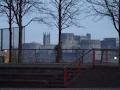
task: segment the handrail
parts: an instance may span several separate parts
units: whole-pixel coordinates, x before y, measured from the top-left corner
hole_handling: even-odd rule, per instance
[[[77,64],[75,63],[79,60],[78,59],[74,61],[65,66],[66,67],[68,67],[74,64]],[[89,53],[89,52],[93,50],[94,49],[86,49],[85,50],[89,50],[89,51],[82,55],[81,57],[81,59],[83,55],[84,56]],[[80,50],[84,50],[84,49],[77,49]],[[79,59],[80,61],[80,58]]]
[[[90,53],[91,51],[94,51],[92,52],[92,63],[93,65],[92,66],[94,66],[96,62],[96,51],[102,51],[102,52],[105,51],[107,55],[105,55],[105,59],[107,59],[108,60],[108,51],[118,51],[118,49],[96,49],[96,48],[93,48],[93,49],[77,49],[77,50],[89,50],[87,52],[83,53],[83,55],[80,58],[84,57],[84,56],[86,56],[87,54]],[[69,64],[64,67],[65,70],[64,69],[65,73],[67,75],[69,76],[69,71],[68,71],[69,66],[76,65],[77,62],[79,66],[77,67],[77,69],[80,69],[81,64],[80,61],[79,61],[80,59],[75,60],[75,61],[70,63],[70,64]],[[66,86],[65,87],[67,87],[68,83],[70,83],[71,81],[74,80],[74,78],[76,78],[76,76],[71,79],[70,79],[70,77],[69,77],[69,81],[68,78],[65,77],[66,78],[66,81],[65,84]],[[102,54],[101,54],[102,55]],[[103,57],[102,58],[103,58]],[[80,71],[80,70],[79,70]],[[80,73],[80,72],[79,72]],[[66,73],[67,73],[67,74]],[[77,75],[77,74],[76,74]]]
[[[102,51],[106,50],[111,51],[115,51],[119,49],[106,49],[96,48],[86,49],[88,48],[84,49],[61,49],[64,50],[92,50],[93,49],[97,51],[101,51],[104,50]],[[56,50],[54,49],[39,49],[41,48],[37,49],[31,49],[33,48],[29,49],[19,49],[22,50]],[[5,50],[10,50],[8,49],[2,49],[2,51]],[[12,49],[13,50],[20,50],[18,49],[14,49],[16,48]]]
[[[67,64],[70,64],[66,66],[70,67],[68,66],[72,65],[81,59],[81,61],[83,57],[87,57],[85,56],[89,54],[87,53],[89,53],[93,50],[95,50],[97,52],[98,51],[102,52],[107,51],[109,52],[116,51],[117,53],[118,49],[98,49],[100,48],[96,49],[98,48],[92,48],[94,49],[62,49],[63,53],[65,53],[67,53],[68,52],[69,54],[69,50],[71,50],[70,53],[71,53],[70,56],[73,52],[74,56],[74,58],[73,56],[74,61],[70,63]],[[32,51],[32,53],[30,52],[31,55],[34,55],[34,58],[34,60],[41,59],[37,56],[42,54],[42,52],[40,54],[39,51],[43,51],[44,53],[44,51],[48,51],[48,54],[50,50],[51,52],[52,50],[52,54],[50,54],[48,55],[54,55],[53,56],[53,58],[52,58],[51,57],[51,56],[47,58],[45,58],[46,60],[49,59],[54,59],[56,54],[55,49],[21,49],[24,57],[24,53],[25,51],[25,55],[29,53],[29,51]],[[17,55],[17,53],[18,49],[13,49],[12,50],[15,56]],[[68,61],[70,59],[71,61],[72,57],[71,59],[67,56],[68,57],[65,56],[66,62],[68,58]],[[5,49],[2,51],[0,52],[5,52],[10,49]],[[63,54],[63,60],[64,58],[64,54]],[[107,57],[106,55],[106,59],[109,59]],[[100,53],[101,55],[102,57],[102,53]],[[15,50],[16,52],[13,51]],[[33,58],[32,56],[29,57],[32,57]],[[107,55],[107,52],[106,53]],[[65,54],[66,55],[68,54]]]
[[[69,65],[67,65],[69,67],[72,64],[76,63],[78,61],[81,59],[82,60],[83,57],[87,56],[88,53],[90,53],[92,50],[95,50],[95,51],[101,51],[101,52],[104,52],[104,51],[109,51],[109,52],[112,52],[112,51],[118,51],[118,49],[99,49],[99,48],[97,49],[96,48],[93,48],[93,49],[62,49],[63,53],[66,53],[67,50],[68,50],[68,52],[69,52],[69,50],[71,50],[72,52],[69,53],[74,53],[74,55],[76,55],[76,56],[74,56],[75,58],[73,58],[74,60],[73,62],[69,63]],[[52,55],[54,54],[54,55],[56,55],[56,52],[54,51],[55,49],[21,49],[24,56],[24,51],[26,55],[29,51],[32,51],[32,54],[34,54],[35,55],[34,58],[35,60],[37,60],[37,57],[38,55],[40,55],[42,52],[40,54],[38,54],[38,51],[48,51],[49,52],[49,51],[52,51]],[[2,52],[5,52],[10,49],[5,49]],[[13,54],[16,56],[18,54],[15,52],[15,53],[13,52]],[[18,51],[18,49],[12,49],[12,51],[16,50],[15,51]],[[100,53],[102,57],[102,53]],[[49,59],[49,58],[45,58],[45,59]],[[106,59],[109,59],[106,57]],[[66,58],[66,59],[69,59],[69,58]],[[30,56],[31,58],[32,56]],[[64,51],[66,51],[64,52]],[[106,53],[107,54],[107,52]],[[55,58],[55,57],[53,56]],[[5,51],[6,50],[6,51]],[[28,51],[28,52],[27,51]],[[75,52],[74,52],[75,51]],[[46,52],[45,52],[46,53]],[[109,53],[108,53],[109,54]],[[38,55],[37,55],[38,54]],[[37,56],[36,55],[37,55]],[[106,56],[107,56],[107,55]],[[103,58],[103,57],[102,58]],[[107,60],[106,60],[107,61]]]
[[[85,54],[83,54],[84,55],[79,58],[79,59],[76,60],[74,62],[69,63],[69,64],[64,66],[64,86],[67,87],[69,82],[75,79],[74,78],[77,78],[75,77],[70,80],[70,75],[69,75],[69,71],[68,71],[69,66],[71,66],[77,63],[76,62],[78,61],[78,64],[79,66],[77,67],[78,68],[78,71],[81,71],[79,70],[80,69],[80,58],[81,58],[90,52],[90,51],[92,51],[93,49],[91,49],[87,52]],[[79,74],[80,72],[78,72]],[[81,50],[81,49],[80,49]],[[82,50],[83,50],[83,49]],[[70,80],[70,81],[69,81]]]
[[[75,78],[76,78],[76,76],[72,78],[70,78],[69,71],[69,70],[72,66],[76,68],[78,70],[80,69],[82,64],[81,60],[85,59],[87,56],[88,54],[88,58],[93,62],[95,62],[91,64],[94,65],[92,64],[96,64],[96,55],[99,55],[99,53],[96,53],[100,51],[100,55],[101,55],[100,59],[103,59],[100,61],[102,62],[102,60],[106,60],[106,61],[110,58],[108,57],[111,57],[111,53],[114,54],[113,52],[116,51],[115,54],[116,55],[118,54],[116,54],[118,51],[118,49],[103,49],[97,48],[93,48],[91,49],[62,49],[62,51],[66,50],[65,53],[67,50],[69,50],[67,51],[72,50],[76,52],[70,52],[75,54],[73,55],[78,55],[73,57],[77,57],[72,59],[74,59],[74,61],[68,63],[63,65],[62,67],[64,67],[64,84],[67,88],[68,83]],[[40,49],[20,49],[23,50],[23,55],[25,54],[26,55],[24,52],[27,51],[29,51],[25,53],[28,53],[30,51],[34,51],[32,52],[33,56],[28,54],[28,59],[30,55],[30,59],[32,57],[34,63],[31,64],[38,64],[40,63],[39,60],[40,59],[44,57],[44,54],[43,57],[38,58],[37,56],[40,56],[41,53],[37,55],[37,51],[48,51],[46,50],[50,51],[48,50],[55,51],[51,54],[49,55],[56,55],[55,50],[56,49],[42,49],[38,48]],[[47,55],[45,54],[46,57],[44,59],[48,60],[50,59],[51,61],[51,57],[48,56],[48,58],[46,58],[48,54]],[[14,52],[14,50],[18,51],[18,49],[12,49]],[[106,52],[104,53],[106,54],[102,55],[103,53],[101,52]],[[6,50],[10,50],[8,49],[5,49],[2,51]],[[15,54],[17,57],[16,51]],[[69,60],[69,58],[64,58],[67,59]],[[102,66],[103,64],[105,63],[101,63]],[[80,72],[81,71],[77,72],[80,73]],[[56,64],[58,63],[53,63]],[[26,61],[26,58],[25,59]],[[107,65],[106,63],[105,64]]]

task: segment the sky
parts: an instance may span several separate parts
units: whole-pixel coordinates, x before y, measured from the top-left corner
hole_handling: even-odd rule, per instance
[[[109,19],[111,18],[105,17],[98,21],[99,20],[94,17],[89,17],[87,18],[81,19],[79,22],[81,26],[83,26],[82,28],[72,27],[62,31],[64,33],[74,33],[76,35],[87,35],[85,34],[90,33],[92,37],[92,39],[98,39],[102,40],[104,38],[114,37],[118,37],[117,32],[114,28],[114,27],[111,20]],[[43,33],[50,33],[51,37],[51,42],[52,44],[56,44],[58,40],[58,32],[56,28],[55,27],[51,27],[43,24],[41,24],[37,22],[32,22],[30,25],[25,28],[25,42],[34,42],[41,43],[42,45],[43,41]],[[8,26],[7,19],[3,17],[0,16],[0,28],[7,28]],[[34,13],[33,15],[30,13],[28,13],[24,19],[23,22],[27,22],[34,16],[32,15],[38,16],[38,13]]]
[[[105,17],[98,21],[99,20],[94,17],[87,17],[89,18],[84,19],[86,18],[80,20],[79,22],[81,26],[83,26],[82,28],[72,27],[62,31],[62,33],[74,33],[76,35],[87,35],[85,34],[90,33],[93,40],[94,39],[103,40],[103,38],[107,38],[116,37],[116,38],[118,37],[117,32],[114,27],[111,20],[109,19],[111,18]],[[50,33],[51,37],[51,42],[52,44],[56,44],[58,41],[58,32],[56,28],[55,27],[51,27],[43,24],[41,24],[37,22],[32,22],[30,25],[25,28],[25,42],[34,42],[41,43],[42,45],[43,41],[43,33]],[[0,16],[0,28],[8,28],[8,26],[7,19],[3,17]],[[23,22],[27,22],[34,16],[33,15],[37,16],[38,16],[38,12],[37,14],[35,13],[32,15],[30,14],[32,13],[28,13],[24,19]],[[49,5],[48,6],[49,8]]]
[[[85,34],[90,33],[92,38],[92,39],[96,39],[103,40],[103,38],[116,37],[118,37],[117,32],[114,28],[113,24],[112,24],[111,20],[108,19],[110,18],[103,18],[102,20],[98,21],[93,18],[86,18],[88,19],[81,20],[80,23],[83,27],[82,28],[72,27],[68,29],[62,31],[62,33],[74,33],[76,35],[87,35]],[[58,40],[58,33],[56,29],[57,28],[52,27],[42,24],[41,24],[37,22],[35,22],[31,23],[28,27],[25,28],[25,42],[29,43],[30,42],[34,42],[41,43],[42,45],[43,41],[43,33],[50,33],[51,37],[51,42],[52,44],[56,44]],[[2,21],[2,23],[0,23],[0,28],[4,28],[8,27],[7,22],[6,24],[6,19],[2,18],[0,18],[0,21]]]
[[[117,32],[114,27],[111,20],[109,19],[111,18],[105,17],[98,21],[99,20],[93,17],[89,17],[85,19],[82,19],[79,21],[80,25],[84,27],[85,28],[82,28],[72,27],[62,31],[64,33],[74,33],[76,35],[86,35],[86,33],[90,33],[92,37],[92,39],[98,39],[102,40],[104,38],[114,37],[118,37]],[[43,24],[41,24],[37,22],[32,22],[30,25],[25,28],[25,42],[34,42],[41,43],[42,45],[43,41],[43,33],[50,33],[51,37],[51,43],[56,44],[58,40],[58,32],[55,27],[51,27]],[[7,28],[8,26],[7,19],[4,19],[6,18],[0,16],[0,28]],[[23,23],[24,22],[28,22],[31,17],[32,19],[32,15],[28,15],[32,13],[28,13],[24,19]],[[35,16],[39,15],[35,13],[34,13]]]
[[[98,21],[97,21],[92,18],[87,18],[89,19],[81,20],[80,23],[83,27],[82,28],[72,27],[68,29],[62,31],[62,33],[74,33],[76,35],[87,35],[85,34],[90,33],[92,37],[92,39],[98,39],[103,40],[103,38],[116,37],[118,37],[117,32],[114,28],[114,27],[111,21],[107,18],[103,18],[102,20]],[[26,42],[35,42],[42,43],[43,41],[43,33],[50,33],[51,37],[51,43],[56,44],[58,39],[58,33],[56,29],[56,28],[45,26],[47,25],[40,24],[36,22],[32,23],[29,27],[26,28]]]

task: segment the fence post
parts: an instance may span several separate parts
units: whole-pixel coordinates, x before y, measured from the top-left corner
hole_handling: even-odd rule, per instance
[[[84,49],[82,52],[81,60],[81,64],[85,63],[83,62],[84,54]]]
[[[105,58],[107,64],[108,62],[108,49],[105,49]]]
[[[35,48],[35,59],[34,64],[38,64],[36,63],[37,61],[36,53],[37,55],[37,53]]]
[[[81,62],[79,61],[76,68],[77,68],[77,73],[79,77],[80,75],[80,71],[81,67],[80,69]]]
[[[92,54],[92,58],[93,62],[92,60],[93,67],[94,66],[96,62],[96,58],[95,53],[96,55],[95,50],[94,48]]]
[[[64,87],[67,87],[68,85],[69,75],[67,67],[64,67]]]

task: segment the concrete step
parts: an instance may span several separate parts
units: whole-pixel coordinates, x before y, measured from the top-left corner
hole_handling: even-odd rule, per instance
[[[103,87],[110,88],[108,87],[119,88],[120,86],[120,68],[118,67],[114,67],[100,66],[96,66],[92,68],[88,68],[85,70],[80,72],[80,76],[76,77],[71,83],[68,87],[70,87],[75,88],[73,87],[82,88],[87,88],[85,87],[90,88],[96,88],[94,87],[99,88],[105,88]]]

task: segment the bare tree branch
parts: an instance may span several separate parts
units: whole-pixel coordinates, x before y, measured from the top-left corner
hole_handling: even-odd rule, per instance
[[[56,60],[56,62],[60,62],[61,57],[60,53],[61,55],[61,34],[62,30],[63,30],[72,26],[76,26],[78,25],[74,23],[77,23],[77,19],[79,15],[78,13],[80,13],[80,4],[81,0],[51,0],[50,2],[49,0],[49,5],[47,7],[43,7],[46,9],[43,10],[44,14],[43,15],[47,14],[48,16],[48,18],[44,19],[45,22],[49,22],[49,20],[53,21],[53,22],[52,24],[57,28],[58,32],[58,43],[57,47],[58,45],[57,52],[57,56],[56,58],[60,60]],[[47,1],[46,2],[47,4]]]

